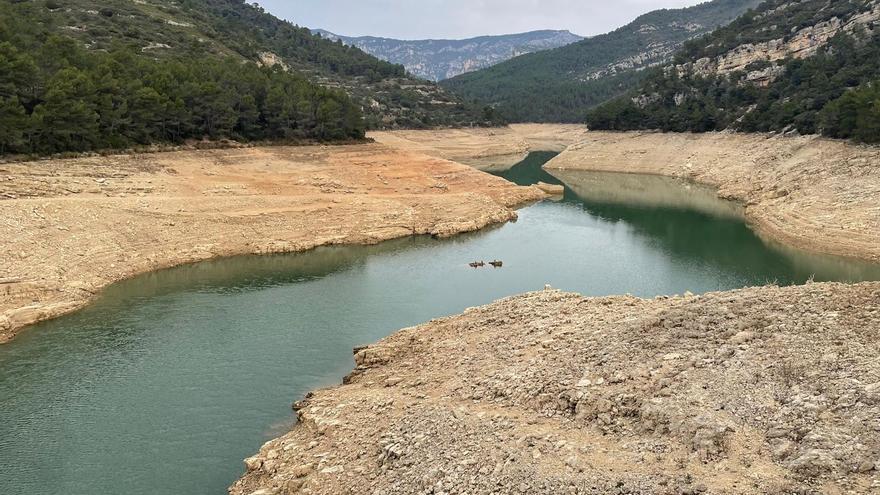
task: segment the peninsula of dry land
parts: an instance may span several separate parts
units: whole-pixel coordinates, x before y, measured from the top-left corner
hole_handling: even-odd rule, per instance
[[[232,495],[428,493],[517,494],[865,494],[880,488],[880,283],[856,285],[818,284],[789,288],[765,287],[687,297],[662,297],[651,300],[626,297],[591,298],[550,290],[514,297],[396,333],[377,344],[355,351],[356,367],[343,386],[317,391],[298,404],[300,422],[287,434],[266,444],[256,456],[245,460],[248,472],[231,490]]]
[[[378,144],[340,146],[270,147],[161,153],[0,164],[0,294],[0,342],[7,341],[27,325],[81,308],[110,283],[152,270],[223,256],[300,251],[328,244],[367,244],[414,234],[447,236],[514,219],[516,206],[544,197],[538,188],[520,187],[456,162]]]

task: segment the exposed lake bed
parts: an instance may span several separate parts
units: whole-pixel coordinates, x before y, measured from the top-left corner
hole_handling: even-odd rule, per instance
[[[327,247],[300,254],[229,258],[160,271],[111,286],[94,304],[75,314],[39,325],[0,350],[1,374],[19,378],[5,381],[1,450],[12,461],[4,467],[4,478],[14,489],[37,489],[51,493],[86,493],[124,488],[127,493],[215,492],[232,483],[244,458],[265,440],[284,432],[292,422],[288,404],[313,389],[334,384],[351,366],[350,348],[378,340],[395,330],[548,285],[593,296],[628,293],[646,297],[668,294],[696,293],[769,283],[802,283],[808,279],[835,280],[880,279],[880,267],[844,261],[846,267],[833,271],[767,247],[735,216],[735,204],[706,197],[698,208],[686,183],[647,184],[649,189],[666,191],[662,202],[632,202],[618,193],[633,187],[634,176],[573,171],[567,178],[573,184],[592,184],[591,193],[581,198],[582,188],[568,189],[564,201],[547,201],[520,209],[517,222],[445,240],[415,237],[364,247]],[[535,153],[503,175],[520,184],[547,177],[540,167],[555,153]],[[504,260],[504,267],[473,269],[466,264],[473,259],[493,260]],[[55,432],[41,441],[28,436],[33,431]],[[143,485],[139,481],[163,472],[162,479]],[[32,469],[45,473],[39,480]]]
[[[646,297],[707,292],[774,283],[784,285],[830,280],[853,282],[880,279],[880,269],[870,263],[807,253],[763,241],[745,224],[738,204],[716,198],[713,191],[680,179],[577,171],[547,173],[541,166],[556,153],[532,153],[525,161],[500,174],[522,185],[540,181],[570,184],[561,200],[536,203],[518,210],[518,221],[447,239],[414,236],[371,246],[330,246],[298,254],[227,258],[151,273],[109,287],[92,305],[74,314],[33,327],[0,350],[0,375],[17,379],[4,381],[3,425],[0,448],[11,461],[2,474],[10,488],[55,493],[86,493],[124,490],[131,493],[217,493],[241,474],[241,461],[266,440],[284,434],[294,422],[289,404],[315,388],[333,385],[351,369],[351,349],[378,340],[396,330],[548,285],[588,296],[624,294]],[[469,268],[468,261],[503,259],[502,268]],[[261,467],[246,483],[279,481]],[[276,466],[282,479],[291,474]]]

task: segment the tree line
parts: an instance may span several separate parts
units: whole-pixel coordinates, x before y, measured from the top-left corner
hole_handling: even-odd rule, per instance
[[[268,68],[236,58],[208,57],[155,60],[128,46],[119,45],[106,50],[89,50],[70,37],[47,33],[45,27],[14,14],[10,7],[0,6],[0,153],[46,154],[120,148],[157,143],[179,143],[188,139],[283,140],[334,140],[364,137],[364,124],[361,111],[343,91],[318,86],[300,75],[277,68]]]

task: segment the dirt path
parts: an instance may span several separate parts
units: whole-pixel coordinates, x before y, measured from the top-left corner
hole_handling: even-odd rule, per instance
[[[746,218],[759,234],[780,243],[816,252],[880,261],[880,147],[862,146],[815,137],[776,137],[723,133],[695,134],[631,133],[589,132],[583,140],[571,146],[544,167],[550,171],[585,170],[658,174],[688,179],[716,187],[722,197],[744,202]]]
[[[641,299],[630,297],[589,298],[550,290],[515,297],[399,332],[355,354],[357,366],[344,385],[315,392],[298,405],[300,423],[289,433],[268,443],[246,463],[249,472],[230,490],[233,495],[422,493],[599,494],[692,494],[875,493],[880,483],[880,283],[855,285],[817,284],[788,288],[766,287],[688,297]]]
[[[514,206],[543,197],[536,188],[522,188],[460,164],[379,144],[332,147],[273,147],[163,153],[0,165],[0,283],[0,342],[8,341],[24,326],[80,308],[108,284],[148,271],[221,256],[298,251],[326,244],[370,243],[413,234],[452,235],[515,218]]]

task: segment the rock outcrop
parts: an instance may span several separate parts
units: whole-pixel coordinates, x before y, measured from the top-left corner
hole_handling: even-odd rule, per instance
[[[832,38],[841,33],[856,34],[863,37],[865,31],[872,31],[880,17],[880,3],[870,2],[871,8],[846,19],[836,17],[796,30],[789,36],[758,43],[746,43],[738,46],[715,58],[702,58],[691,63],[674,66],[680,75],[690,72],[702,76],[729,74],[736,71],[748,71],[747,80],[759,86],[767,86],[783,72],[784,68],[773,64],[789,58],[800,59],[811,57],[820,51]],[[746,70],[753,63],[771,63],[770,67],[755,71]],[[775,13],[775,11],[768,11],[765,16]]]

